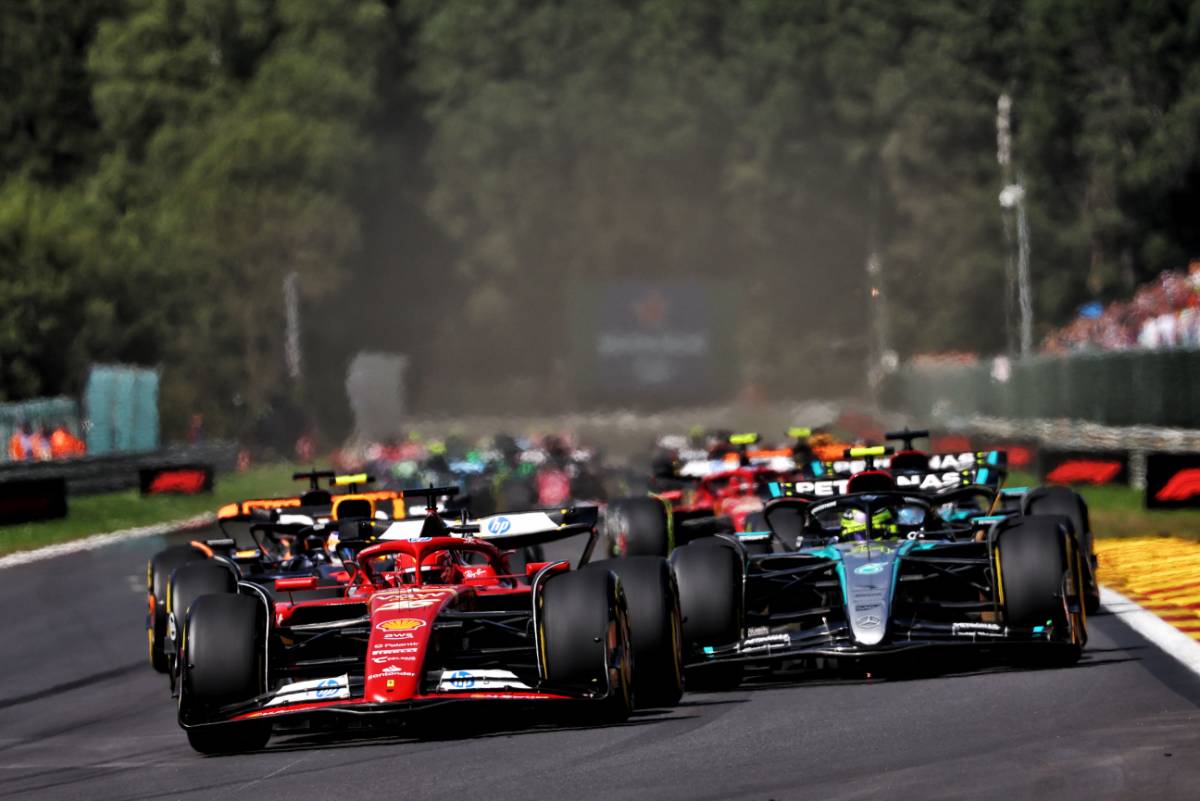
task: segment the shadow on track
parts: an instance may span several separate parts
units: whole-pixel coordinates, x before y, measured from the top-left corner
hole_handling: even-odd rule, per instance
[[[28,703],[83,688],[92,688],[99,683],[124,676],[134,672],[145,669],[146,662],[143,658],[137,661],[108,670],[95,673],[65,682],[40,690],[18,696],[0,699],[0,710]]]
[[[638,710],[628,721],[621,723],[576,723],[531,716],[523,720],[483,717],[450,720],[422,721],[414,719],[391,726],[382,723],[352,728],[322,728],[305,731],[277,731],[271,744],[263,753],[325,750],[368,745],[392,745],[397,744],[426,745],[447,744],[501,737],[511,737],[574,731],[604,730],[648,727],[665,722],[691,719],[696,715],[671,715],[668,709],[655,710]]]
[[[894,666],[876,671],[852,670],[840,672],[831,669],[767,673],[748,676],[735,692],[753,692],[804,687],[827,687],[873,685],[935,680],[953,680],[993,674],[1014,674],[1087,669],[1143,661],[1136,656],[1096,659],[1090,657],[1103,653],[1124,653],[1132,648],[1113,648],[1086,652],[1080,661],[1072,665],[1046,665],[987,662],[983,660],[963,660],[942,669],[925,667]]]

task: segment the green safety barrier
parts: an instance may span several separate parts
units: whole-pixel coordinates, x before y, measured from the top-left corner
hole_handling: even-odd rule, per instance
[[[883,390],[885,405],[924,419],[933,414],[980,415],[1012,419],[1067,418],[1117,426],[1146,425],[1200,429],[1200,350],[1172,350],[1168,351],[1130,351],[1039,356],[1013,364],[1008,382],[994,380],[990,361],[968,366],[909,366],[888,378]]]

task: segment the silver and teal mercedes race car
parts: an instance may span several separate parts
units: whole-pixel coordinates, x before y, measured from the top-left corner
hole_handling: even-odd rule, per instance
[[[771,548],[751,556],[736,536],[676,549],[672,560],[691,559],[690,550],[721,547],[741,581],[729,589],[715,573],[708,589],[681,585],[685,641],[690,643],[689,676],[709,676],[703,683],[727,686],[740,680],[744,666],[821,660],[865,666],[926,649],[967,649],[1028,657],[1036,661],[1061,664],[1077,661],[1086,642],[1087,557],[1073,526],[1062,515],[978,514],[957,519],[945,511],[950,498],[945,492],[934,497],[898,487],[894,477],[882,471],[866,471],[851,478],[843,494],[821,498],[782,495],[769,501],[764,509],[769,531],[739,537],[768,537]],[[702,591],[708,594],[711,617],[700,621],[690,611]],[[966,497],[972,490],[982,498],[998,490],[977,485],[952,490]]]

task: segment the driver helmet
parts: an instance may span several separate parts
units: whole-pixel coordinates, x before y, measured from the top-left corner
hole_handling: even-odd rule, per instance
[[[887,507],[877,510],[870,518],[870,525],[868,530],[867,513],[862,509],[851,507],[843,511],[841,519],[841,538],[858,541],[866,540],[870,536],[879,539],[898,533],[893,511]]]

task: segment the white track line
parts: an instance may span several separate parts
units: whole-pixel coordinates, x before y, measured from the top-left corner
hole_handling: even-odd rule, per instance
[[[1200,675],[1200,642],[1189,636],[1125,596],[1106,587],[1100,587],[1101,603],[1106,609],[1147,639],[1195,673]]]
[[[97,535],[31,550],[14,553],[0,558],[0,569],[19,566],[57,557],[96,549],[120,542],[153,536],[157,536],[204,527],[215,521],[215,516],[210,512],[190,518],[147,526],[126,529]]]

